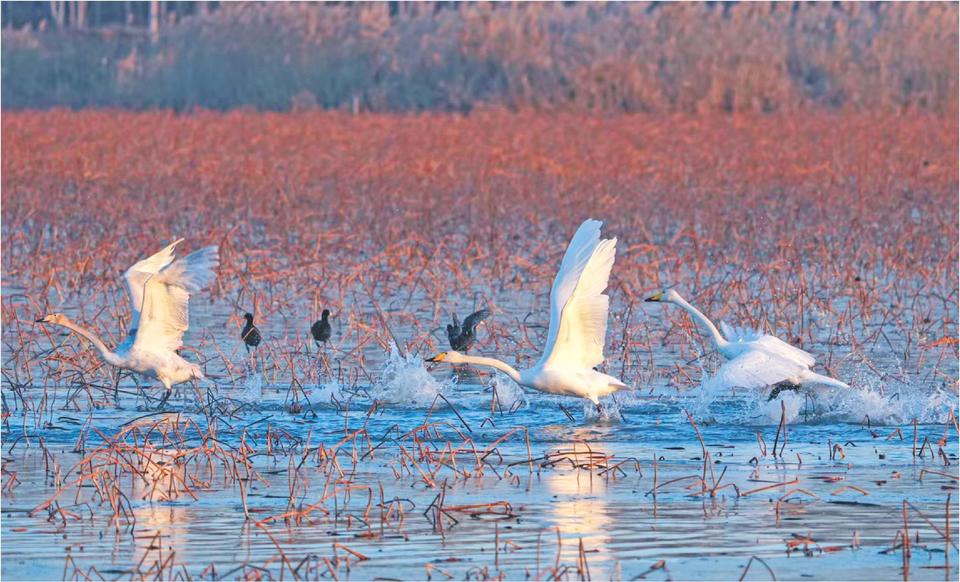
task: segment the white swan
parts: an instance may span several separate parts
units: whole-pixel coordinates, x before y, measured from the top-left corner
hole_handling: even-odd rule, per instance
[[[502,371],[518,384],[547,393],[587,398],[599,407],[599,398],[626,387],[621,380],[592,369],[602,363],[609,303],[609,298],[604,293],[615,257],[617,239],[600,239],[601,221],[587,220],[578,229],[567,248],[550,294],[551,314],[547,341],[543,356],[534,367],[520,371],[497,359],[466,355],[456,351],[443,352],[426,360],[430,362],[463,363],[491,367]]]
[[[88,340],[97,348],[106,363],[157,379],[167,388],[161,404],[169,397],[173,385],[204,377],[200,367],[185,360],[175,351],[182,346],[182,336],[188,328],[188,302],[190,293],[198,291],[213,281],[219,261],[218,248],[214,246],[202,248],[174,262],[174,247],[184,239],[179,239],[151,257],[138,262],[125,272],[124,276],[131,303],[132,313],[131,329],[125,341],[112,351],[92,332],[78,325],[61,313],[53,313],[35,321],[58,325],[72,330]]]
[[[720,387],[736,387],[755,389],[786,383],[797,387],[817,385],[835,388],[849,388],[849,384],[811,371],[816,361],[814,356],[771,335],[747,328],[738,328],[721,323],[723,335],[705,315],[685,300],[673,288],[655,294],[644,301],[672,303],[686,310],[694,320],[708,332],[718,352],[727,360],[710,380],[711,384]]]

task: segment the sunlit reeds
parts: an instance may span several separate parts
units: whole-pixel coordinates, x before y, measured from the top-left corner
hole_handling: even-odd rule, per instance
[[[213,290],[197,297],[198,308],[216,314],[188,334],[188,344],[209,375],[227,384],[242,382],[253,368],[238,355],[235,339],[243,310],[255,309],[267,337],[254,362],[270,384],[291,384],[292,404],[304,401],[298,386],[315,381],[319,369],[347,384],[370,383],[378,373],[367,364],[371,352],[384,353],[396,339],[401,350],[425,353],[442,345],[438,329],[450,310],[489,304],[499,314],[488,323],[489,341],[498,353],[536,354],[545,332],[544,294],[569,227],[587,215],[602,218],[622,242],[612,281],[613,315],[608,339],[611,370],[642,386],[662,378],[682,391],[698,385],[706,347],[686,317],[649,318],[637,303],[646,291],[677,283],[717,318],[765,327],[798,346],[816,345],[828,373],[843,376],[852,369],[894,386],[907,386],[907,372],[929,384],[954,382],[957,288],[956,159],[956,125],[931,116],[786,116],[610,119],[486,113],[471,116],[351,117],[338,114],[200,114],[181,118],[164,113],[52,112],[5,114],[3,171],[5,380],[14,388],[52,378],[78,387],[66,397],[89,406],[127,389],[82,345],[33,326],[35,315],[63,305],[114,344],[126,334],[128,312],[118,273],[156,243],[187,235],[191,245],[220,244],[223,265]],[[312,355],[305,332],[319,304],[335,312],[333,349]],[[651,347],[660,342],[677,345],[678,365],[657,367]],[[895,367],[877,358],[880,353],[900,361]]]
[[[802,115],[601,118],[487,111],[468,116],[354,116],[331,114],[52,112],[3,114],[3,424],[3,501],[25,494],[20,456],[29,446],[45,476],[45,497],[29,507],[33,519],[62,533],[91,522],[118,535],[155,535],[122,570],[129,577],[341,578],[378,562],[369,545],[404,533],[414,519],[441,538],[469,523],[484,522],[495,550],[471,565],[423,560],[425,576],[513,577],[521,557],[530,577],[587,578],[597,573],[596,552],[607,542],[588,527],[545,528],[526,538],[504,526],[531,513],[512,494],[551,489],[561,497],[632,483],[637,505],[656,516],[670,503],[701,503],[705,519],[727,500],[763,506],[786,554],[826,554],[859,548],[858,534],[839,543],[814,532],[778,531],[790,518],[854,499],[876,497],[880,486],[849,470],[869,445],[900,452],[917,470],[884,473],[883,482],[906,479],[948,503],[942,518],[923,503],[896,504],[898,538],[882,540],[906,565],[913,547],[956,548],[951,502],[957,481],[950,444],[957,434],[957,416],[887,427],[865,415],[855,444],[844,434],[827,435],[811,454],[793,454],[797,433],[781,407],[772,427],[745,429],[744,467],[719,463],[725,443],[710,442],[708,426],[686,413],[675,428],[692,449],[681,459],[663,450],[616,451],[581,438],[544,445],[516,420],[527,403],[496,387],[478,397],[478,413],[441,391],[402,426],[390,419],[392,403],[377,398],[387,352],[416,359],[445,345],[441,328],[451,313],[488,305],[494,312],[476,349],[523,357],[538,352],[546,334],[547,290],[572,227],[588,216],[602,219],[621,244],[613,275],[606,365],[642,393],[683,394],[696,388],[715,362],[686,316],[660,314],[641,303],[648,292],[676,283],[717,317],[764,327],[818,353],[830,372],[892,398],[957,386],[957,122],[928,115]],[[127,333],[129,313],[119,273],[145,252],[182,235],[193,248],[218,243],[223,263],[213,289],[196,295],[185,357],[203,364],[211,381],[181,387],[172,413],[138,412],[107,430],[92,423],[96,413],[134,404],[152,406],[159,395],[151,384],[104,367],[85,344],[32,323],[38,314],[63,308],[115,343]],[[138,523],[132,506],[222,495],[232,495],[248,535],[269,543],[271,559],[234,565],[187,563],[183,550],[161,542],[160,526]],[[351,534],[304,553],[291,542],[292,530],[321,527],[348,530]],[[255,311],[265,340],[251,357],[238,339],[244,311]],[[308,328],[324,306],[334,312],[332,345],[315,349]],[[282,394],[282,407],[265,415],[243,389],[259,377],[262,389]],[[64,560],[64,578],[98,578],[105,574],[71,553]],[[65,447],[50,448],[43,431],[67,424],[79,432]],[[616,527],[601,498],[588,508],[596,530]],[[674,562],[651,558],[637,574],[669,574]],[[581,514],[574,501],[555,503],[556,522]],[[763,555],[747,561],[742,573],[775,572]],[[471,486],[500,483],[496,494],[461,497]],[[319,407],[335,410],[336,423],[315,423]],[[317,396],[326,380],[338,385],[323,402]]]

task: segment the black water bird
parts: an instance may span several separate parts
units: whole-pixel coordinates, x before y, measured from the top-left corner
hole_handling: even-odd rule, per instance
[[[447,325],[447,334],[451,349],[461,352],[466,352],[473,346],[476,341],[476,330],[477,326],[490,316],[491,312],[485,308],[468,315],[463,322],[462,326],[456,314],[452,315],[453,323]]]
[[[328,309],[324,309],[321,314],[321,318],[313,323],[310,329],[313,338],[317,345],[327,342],[330,338],[332,333],[332,328],[329,320],[330,312]]]
[[[258,328],[253,323],[254,316],[250,313],[246,313],[244,316],[246,323],[241,332],[241,338],[244,342],[249,353],[251,347],[254,348],[258,347],[262,340],[261,334]]]

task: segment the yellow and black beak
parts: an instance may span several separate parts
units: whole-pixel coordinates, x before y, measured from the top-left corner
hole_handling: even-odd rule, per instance
[[[658,292],[651,296],[645,299],[645,302],[659,302],[661,301],[663,296],[663,292],[661,291],[662,292]]]
[[[36,323],[46,323],[49,316],[44,316],[35,320]]]
[[[430,358],[425,359],[425,362],[433,363],[442,362],[447,354],[446,352],[442,352]]]

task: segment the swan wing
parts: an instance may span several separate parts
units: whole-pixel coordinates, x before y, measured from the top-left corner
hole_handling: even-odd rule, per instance
[[[215,245],[201,249],[173,262],[146,281],[143,294],[143,305],[133,347],[138,350],[153,352],[176,351],[182,344],[182,336],[188,328],[189,316],[188,305],[190,294],[198,291],[213,281],[216,275],[215,270],[219,262],[218,249]]]
[[[720,328],[727,341],[738,343],[749,343],[753,349],[760,349],[779,357],[790,360],[809,368],[815,365],[816,360],[813,355],[774,336],[764,333],[759,330],[744,326],[735,326],[731,325],[721,321]]]
[[[782,340],[769,334],[766,334],[751,342],[754,347],[782,359],[791,361],[805,368],[811,368],[816,364],[816,359],[813,355]]]
[[[720,328],[724,336],[727,340],[732,342],[753,341],[763,336],[765,334],[757,330],[744,326],[737,326],[731,325],[725,322],[720,322]]]
[[[615,257],[617,239],[600,239],[601,221],[587,220],[577,230],[565,254],[551,291],[551,316],[547,342],[541,364],[555,364],[591,368],[602,363],[609,304],[609,298],[602,293],[606,289]]]
[[[134,264],[124,274],[124,278],[131,305],[132,317],[130,325],[132,332],[123,345],[131,343],[134,334],[139,325],[140,314],[142,310],[144,299],[144,289],[148,279],[159,272],[173,261],[175,247],[185,239],[180,238],[155,254]]]
[[[715,374],[707,383],[712,388],[724,388],[737,387],[751,389],[763,388],[790,379],[798,377],[807,367],[792,360],[781,358],[762,349],[749,349],[738,356],[724,363]]]

